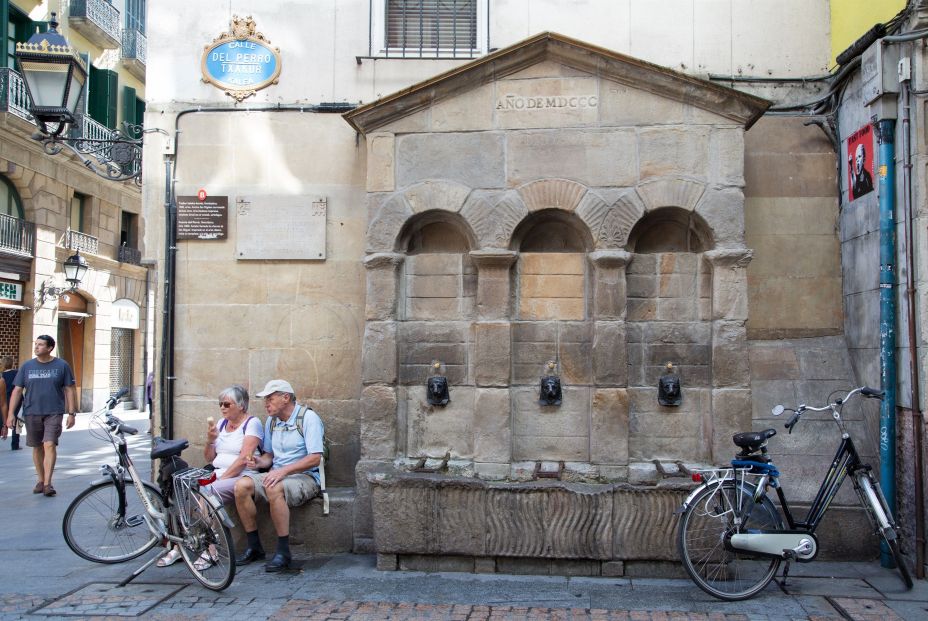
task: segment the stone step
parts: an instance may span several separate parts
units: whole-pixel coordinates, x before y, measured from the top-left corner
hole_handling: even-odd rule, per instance
[[[352,532],[356,499],[356,489],[352,488],[329,488],[329,515],[323,515],[323,501],[321,497],[316,497],[303,506],[291,508],[290,531],[291,544],[297,552],[328,553],[351,552],[353,545]],[[275,549],[277,535],[274,529],[267,504],[258,501],[258,529],[262,544],[269,553]],[[244,532],[233,504],[229,509],[230,516],[236,524],[233,534],[237,551],[245,550],[246,545]]]

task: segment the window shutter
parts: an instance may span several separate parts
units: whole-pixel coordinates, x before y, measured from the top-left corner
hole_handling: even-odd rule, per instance
[[[388,48],[447,50],[471,50],[477,46],[477,26],[476,22],[477,0],[387,0],[386,39]]]
[[[135,98],[135,103],[136,112],[135,114],[136,122],[139,126],[144,125],[144,121],[145,101],[139,98]]]
[[[112,129],[117,128],[118,94],[118,74],[113,71],[106,71],[107,87],[106,110],[106,122],[103,124]]]
[[[91,65],[89,67],[89,84],[87,108],[87,112],[91,118],[101,123],[105,123],[106,108],[105,104],[106,86],[105,72]]]
[[[138,124],[139,122],[136,116],[136,92],[134,88],[127,86],[123,86],[123,122],[134,125]]]

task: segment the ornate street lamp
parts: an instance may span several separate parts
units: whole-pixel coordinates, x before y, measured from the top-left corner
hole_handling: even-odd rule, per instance
[[[42,143],[46,154],[56,155],[66,148],[78,156],[86,167],[101,177],[116,181],[134,180],[140,185],[142,145],[140,126],[127,126],[134,136],[127,136],[117,130],[112,130],[112,137],[107,139],[88,139],[80,136],[78,109],[87,78],[87,71],[83,61],[69,43],[57,30],[59,24],[53,11],[48,32],[34,34],[26,43],[17,43],[15,55],[26,86],[29,108],[39,130],[32,138]]]
[[[65,275],[65,279],[69,286],[67,287],[60,287],[49,285],[47,281],[43,283],[39,295],[42,305],[48,298],[57,298],[65,293],[76,290],[79,286],[89,266],[85,259],[81,256],[78,250],[76,254],[71,256],[64,261],[63,266]]]

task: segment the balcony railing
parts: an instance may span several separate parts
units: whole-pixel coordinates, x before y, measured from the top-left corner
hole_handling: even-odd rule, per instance
[[[123,29],[122,38],[121,63],[129,73],[141,80],[145,80],[145,74],[147,47],[147,39],[144,34],[133,28]]]
[[[31,257],[33,256],[35,245],[35,224],[6,214],[0,214],[0,251]]]
[[[122,59],[137,60],[143,65],[145,64],[147,51],[147,40],[146,35],[134,29],[124,29],[122,37],[122,50],[121,55]]]
[[[141,265],[141,254],[140,250],[126,246],[120,246],[118,249],[118,253],[117,260],[121,263],[127,263],[135,265]]]
[[[70,5],[69,22],[72,27],[94,43],[104,48],[117,48],[120,44],[120,22],[119,11],[106,0],[71,0]]]
[[[84,233],[67,229],[65,243],[67,249],[76,250],[90,254],[98,254],[99,243],[98,238]]]
[[[24,81],[20,74],[14,70],[9,68],[0,68],[0,112],[8,112],[32,122],[33,118],[28,111],[28,100]]]

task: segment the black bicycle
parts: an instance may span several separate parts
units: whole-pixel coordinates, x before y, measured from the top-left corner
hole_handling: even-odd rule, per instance
[[[890,509],[868,464],[863,463],[841,417],[843,405],[856,394],[881,399],[883,391],[861,386],[821,408],[800,404],[795,410],[779,405],[771,411],[776,417],[787,411],[794,413],[785,426],[791,433],[805,411],[830,411],[841,434],[839,447],[804,520],[795,520],[780,483],[780,474],[767,453],[767,441],[777,433],[774,429],[734,434],[733,441],[741,450],[728,468],[698,471],[693,479],[704,482],[689,495],[678,512],[681,516],[678,537],[679,550],[686,572],[700,588],[719,599],[738,600],[749,598],[764,589],[775,576],[782,561],[787,562],[782,576],[786,578],[790,561],[811,562],[816,556],[819,547],[815,532],[845,479],[849,476],[877,535],[886,542],[906,587],[912,588],[913,582],[900,548],[897,528]],[[771,488],[775,489],[782,515],[766,493]]]
[[[166,546],[177,545],[190,572],[205,588],[220,591],[231,585],[235,574],[234,549],[230,529],[234,526],[219,497],[203,487],[215,480],[215,473],[204,469],[190,468],[179,456],[188,445],[187,440],[166,441],[157,439],[151,452],[151,459],[161,459],[157,486],[141,478],[129,457],[125,436],[138,433],[137,429],[124,424],[111,412],[120,398],[129,391],[124,390],[109,398],[105,407],[92,416],[91,435],[112,444],[117,454],[117,465],[101,465],[102,478],[94,481],[74,499],[67,509],[63,521],[63,534],[68,546],[82,558],[99,563],[120,563],[139,557],[159,544]],[[159,553],[134,572],[119,585],[124,586],[157,561]]]

